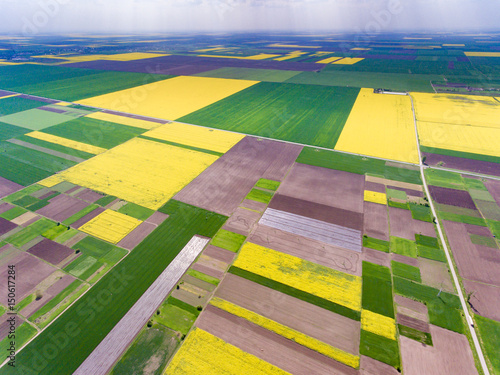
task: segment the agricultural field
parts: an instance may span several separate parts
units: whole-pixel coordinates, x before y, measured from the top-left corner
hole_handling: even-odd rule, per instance
[[[0,349],[8,351],[9,316],[16,315],[16,368],[0,363],[0,375],[7,374],[248,374],[337,374],[341,375],[456,374],[500,374],[497,354],[500,343],[500,278],[497,267],[500,260],[500,125],[498,118],[500,79],[496,35],[373,35],[368,42],[354,41],[355,35],[240,35],[62,36],[25,37],[21,42],[0,37],[0,277],[7,281],[10,265],[17,271],[15,304],[11,304],[7,289],[0,290]]]

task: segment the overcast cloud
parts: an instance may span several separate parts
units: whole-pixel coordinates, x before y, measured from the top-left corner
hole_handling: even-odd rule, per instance
[[[189,32],[214,31],[283,31],[298,32],[319,30],[324,31],[386,32],[395,31],[490,31],[499,29],[500,1],[496,0],[0,0],[0,32],[17,34],[83,32],[92,33]]]

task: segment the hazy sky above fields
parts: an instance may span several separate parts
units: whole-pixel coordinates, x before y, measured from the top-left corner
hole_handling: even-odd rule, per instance
[[[186,31],[260,31],[280,30],[296,32],[318,30],[363,32],[367,33],[411,30],[418,31],[447,31],[492,30],[499,29],[500,1],[495,0],[288,0],[0,0],[0,33],[29,34],[71,32],[106,33],[124,33]]]

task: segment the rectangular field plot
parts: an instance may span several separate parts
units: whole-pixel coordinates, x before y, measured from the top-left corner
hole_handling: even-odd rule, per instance
[[[141,221],[127,215],[111,210],[107,210],[102,213],[80,227],[79,229],[84,232],[99,238],[115,244],[117,243],[134,229],[141,223]]]
[[[196,148],[204,149],[220,153],[225,153],[237,143],[244,138],[244,135],[206,128],[180,123],[173,123],[167,124],[145,133],[143,136],[167,141]]]
[[[86,116],[88,118],[125,125],[149,130],[156,127],[160,126],[163,122],[159,122],[147,121],[141,118],[135,118],[140,116],[136,116],[132,115],[124,116],[126,115],[121,116],[117,114],[101,112],[95,112]]]
[[[252,80],[268,82],[282,82],[300,73],[299,71],[280,70],[268,69],[245,68],[229,67],[225,67],[196,74],[196,76],[205,77],[235,79]]]
[[[33,138],[66,147],[79,151],[92,154],[98,154],[106,151],[106,149],[88,144],[89,143],[83,143],[65,138],[41,132],[36,131],[26,134],[27,137]]]
[[[26,128],[33,130],[39,130],[55,125],[63,123],[68,121],[73,120],[73,117],[67,116],[62,114],[54,113],[48,111],[44,111],[39,109],[29,109],[31,110],[24,111],[9,115],[1,117],[1,121],[9,124]]]
[[[216,156],[142,139],[136,138],[103,154],[99,155],[49,179],[45,180],[41,184],[52,186],[64,180],[121,198],[126,200],[151,209],[157,209],[218,158]]]
[[[8,98],[0,100],[0,116],[4,116],[16,113],[17,112],[25,111],[43,106],[45,103],[38,101],[17,97],[12,97]]]
[[[413,163],[418,163],[418,153],[410,100],[409,96],[375,94],[372,89],[361,89],[337,143],[334,149],[360,154]]]
[[[341,132],[359,90],[351,88],[336,88],[308,85],[299,85],[262,82],[256,85],[200,110],[179,119],[179,121],[221,129],[318,146],[333,148]]]
[[[2,122],[0,121],[0,140],[5,140],[22,135],[30,131],[30,130],[24,127],[16,126]],[[0,119],[1,120],[1,116]]]
[[[145,85],[83,100],[78,103],[92,106],[170,120],[175,120],[190,113],[220,100],[257,83],[257,81],[249,81],[198,77],[180,76],[174,78]]]

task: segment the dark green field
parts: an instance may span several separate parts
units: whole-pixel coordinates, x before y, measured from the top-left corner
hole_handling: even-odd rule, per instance
[[[0,122],[0,141],[1,141],[16,137],[29,132],[32,131],[29,129]]]
[[[40,107],[46,104],[46,103],[38,101],[23,98],[15,97],[9,97],[11,98],[0,99],[0,115],[7,115],[31,109]],[[2,81],[4,78],[2,75]],[[4,83],[2,82],[0,86]]]
[[[362,284],[362,308],[368,310],[394,319],[394,312],[391,275],[390,269],[379,265],[363,261],[362,270],[363,283]]]
[[[178,121],[249,134],[328,148],[334,148],[359,91],[358,89],[307,85],[298,85],[262,82],[229,97],[181,118]]]

